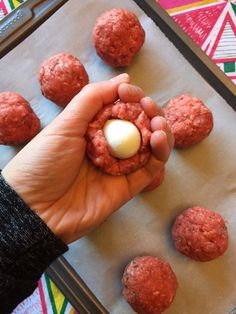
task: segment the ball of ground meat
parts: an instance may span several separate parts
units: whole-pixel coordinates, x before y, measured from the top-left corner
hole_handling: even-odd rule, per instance
[[[93,42],[97,53],[101,58],[104,61],[108,64],[114,67],[119,67],[126,66],[130,65],[134,57],[143,45],[145,37],[145,33],[138,19],[135,14],[126,10],[122,9],[113,9],[106,12],[99,17],[93,31]]]
[[[45,97],[49,99],[61,107],[65,107],[71,100],[76,94],[78,94],[83,87],[89,83],[88,75],[82,63],[74,56],[64,52],[55,55],[47,59],[41,64],[38,77],[40,84],[42,93]]]
[[[142,192],[148,192],[153,190],[160,186],[163,182],[164,181],[165,173],[165,167],[162,167],[161,169],[153,180],[149,185],[144,188]]]
[[[20,95],[16,93],[10,92],[2,92],[0,95],[0,144],[9,145],[18,145],[23,144],[29,141],[39,132],[40,128],[40,123],[39,119],[33,111],[29,103]]]
[[[200,207],[193,207],[186,210],[176,218],[172,228],[172,238],[176,249],[183,254],[195,260],[204,262],[212,260],[222,255],[226,250],[228,246],[228,232],[224,220],[221,215],[206,208]]]
[[[147,163],[151,156],[150,141],[151,133],[150,124],[150,120],[139,103],[126,103],[118,101],[114,104],[110,104],[103,107],[89,124],[86,135],[87,141],[87,154],[91,161],[104,172],[111,175],[122,175],[130,173],[142,167]],[[111,119],[119,119],[132,122],[138,129],[141,135],[141,144],[137,153],[133,156],[129,158],[123,159],[116,158],[110,153],[108,143],[104,135],[103,128],[106,122]]]
[[[166,262],[158,258],[150,256],[141,256],[134,259],[129,263],[124,272],[122,280],[123,286],[123,295],[132,308],[139,314],[159,314],[169,307],[175,296],[178,285],[176,277],[169,264]]]
[[[175,140],[175,148],[185,148],[200,142],[209,135],[213,127],[213,117],[212,113],[204,104],[201,100],[197,98],[190,95],[181,95],[170,100],[170,101],[164,109],[165,116],[168,123],[174,136]]]

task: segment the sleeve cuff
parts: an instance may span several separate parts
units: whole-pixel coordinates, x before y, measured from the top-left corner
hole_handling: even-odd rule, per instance
[[[27,296],[36,286],[37,282],[46,268],[59,256],[68,250],[67,246],[63,241],[56,237],[48,227],[34,211],[30,209],[20,197],[8,184],[0,174],[0,300],[4,299],[10,291],[15,292],[19,291],[23,298]],[[24,295],[23,290],[26,295]]]

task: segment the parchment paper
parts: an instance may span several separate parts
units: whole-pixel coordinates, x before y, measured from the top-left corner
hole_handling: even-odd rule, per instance
[[[183,93],[191,93],[203,99],[213,112],[215,125],[212,134],[200,144],[186,150],[174,151],[171,156],[163,185],[155,191],[138,196],[123,207],[98,229],[82,239],[72,244],[66,257],[75,268],[91,289],[111,313],[118,314],[134,313],[124,300],[121,293],[122,289],[120,281],[124,267],[134,256],[144,254],[153,254],[170,262],[178,278],[179,288],[174,303],[166,313],[171,314],[226,314],[236,305],[236,195],[236,148],[235,144],[236,124],[236,114],[231,108],[199,75],[151,20],[139,8],[132,0],[120,0],[118,5],[133,11],[138,15],[146,32],[146,40],[144,46],[132,65],[125,70],[130,74],[134,83],[140,85],[146,93],[162,105],[174,96]],[[117,1],[79,1],[71,0],[27,39],[0,61],[0,91],[11,90],[21,93],[32,105],[44,125],[50,122],[59,111],[58,107],[41,96],[37,79],[38,66],[48,56],[61,51],[67,51],[77,56],[84,63],[92,82],[107,79],[120,72],[105,65],[97,56],[92,46],[91,35],[96,18],[104,11],[117,6]],[[194,205],[202,205],[221,213],[228,223],[230,245],[226,255],[214,261],[205,263],[195,262],[181,255],[173,249],[170,238],[170,227],[174,217],[184,209]],[[0,165],[1,169],[13,157],[17,150],[10,147],[0,146]]]

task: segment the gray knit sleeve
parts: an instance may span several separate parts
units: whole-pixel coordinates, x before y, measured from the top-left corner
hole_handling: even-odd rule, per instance
[[[0,314],[6,314],[11,313],[14,308],[24,299],[33,292],[37,286],[37,282],[44,271],[50,264],[54,260],[69,248],[58,238],[53,234],[47,226],[24,202],[10,186],[6,182],[0,174]]]

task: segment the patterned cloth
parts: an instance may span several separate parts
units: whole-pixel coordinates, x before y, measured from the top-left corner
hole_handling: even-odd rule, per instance
[[[220,68],[236,85],[236,0],[226,1],[228,0],[205,0],[201,1],[191,0],[159,0],[158,2],[180,26],[202,49]]]
[[[38,284],[38,287],[31,296],[24,301],[14,310],[12,314],[78,314],[72,307],[58,289],[55,285],[49,278],[46,274],[44,274]]]
[[[0,0],[0,20],[9,13],[16,8],[21,4],[27,0]]]

